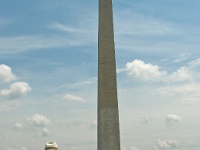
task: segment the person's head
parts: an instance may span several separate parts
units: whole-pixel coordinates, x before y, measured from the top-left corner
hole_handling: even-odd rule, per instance
[[[58,150],[58,144],[57,146],[56,142],[48,142],[47,144],[46,142],[45,149],[46,150]]]

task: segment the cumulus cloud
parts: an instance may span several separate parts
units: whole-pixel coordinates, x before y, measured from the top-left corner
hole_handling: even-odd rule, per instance
[[[11,68],[8,66],[4,64],[0,64],[0,83],[8,82],[12,81],[16,79],[16,77],[13,73]]]
[[[128,62],[126,65],[127,71],[128,71],[128,75],[135,79],[147,81],[151,81],[160,79],[161,78],[167,74],[166,71],[162,71],[159,67],[160,66],[144,63],[143,61],[139,60],[138,61],[137,59],[132,62]]]
[[[170,149],[170,150],[173,149],[180,147],[178,146],[178,142],[175,140],[164,140],[158,139],[155,147],[154,148],[155,150]]]
[[[51,134],[52,133],[48,130],[50,129],[44,128],[42,130],[42,136],[50,136]]]
[[[24,82],[16,82],[12,84],[11,84],[9,88],[10,89],[4,89],[0,91],[0,97],[6,97],[10,99],[17,99],[25,95],[32,90],[31,89],[31,88],[28,83]]]
[[[84,99],[81,97],[70,94],[65,94],[64,97],[64,99],[68,101],[79,102],[84,102]]]
[[[19,123],[15,123],[14,128],[15,126],[15,129],[19,130],[23,129],[23,125]]]
[[[33,125],[41,127],[47,126],[51,124],[51,120],[44,116],[44,115],[38,113],[36,114],[31,117],[27,117],[26,119],[27,123],[30,123],[28,124]]]
[[[191,81],[193,78],[193,73],[190,69],[186,67],[182,67],[171,73],[166,72],[168,71],[162,70],[161,70],[159,66],[150,64],[151,63],[146,63],[140,60],[136,60],[127,63],[126,66],[126,71],[129,76],[133,79],[135,80],[146,81],[155,81],[170,82],[174,82]]]
[[[174,114],[169,114],[166,118],[166,122],[168,125],[174,123],[181,122],[182,120],[183,119],[179,116]]]

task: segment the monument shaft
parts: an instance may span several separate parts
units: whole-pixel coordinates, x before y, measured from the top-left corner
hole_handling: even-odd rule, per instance
[[[116,66],[115,55],[114,36],[113,23],[113,19],[112,0],[99,0],[99,20],[98,55],[98,150],[120,150],[119,116],[118,111],[117,89],[116,76]]]

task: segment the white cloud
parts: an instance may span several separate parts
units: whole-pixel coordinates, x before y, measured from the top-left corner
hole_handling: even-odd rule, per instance
[[[170,149],[170,150],[173,149],[180,147],[178,146],[178,142],[175,140],[164,140],[158,139],[157,142],[156,146],[154,148],[155,150]]]
[[[155,81],[170,82],[175,82],[192,81],[193,79],[193,73],[190,69],[186,67],[182,67],[171,73],[172,74],[167,73],[167,71],[163,70],[161,70],[159,66],[150,64],[151,63],[146,63],[140,60],[136,60],[138,59],[135,60],[126,64],[126,69],[127,73],[131,78],[135,80],[146,81]]]
[[[168,80],[169,81],[179,81],[179,82],[188,80],[192,80],[193,77],[191,76],[193,76],[191,72],[190,74],[190,72],[187,68],[183,67],[182,67],[175,72],[169,75]]]
[[[127,69],[125,68],[120,68],[116,70],[117,72],[118,73],[122,73],[127,71]]]
[[[0,91],[0,97],[6,97],[10,99],[17,99],[25,95],[32,90],[31,89],[31,88],[28,83],[24,82],[16,82],[12,84],[11,84],[9,88],[10,89],[4,89]]]
[[[50,136],[51,134],[52,133],[48,130],[50,129],[44,128],[42,130],[42,136]]]
[[[182,120],[183,119],[179,116],[174,114],[169,114],[166,118],[166,123],[169,124],[176,123],[177,122],[181,122]]]
[[[131,146],[130,150],[140,150],[140,149],[134,146]]]
[[[13,81],[14,79],[15,81],[16,77],[13,73],[10,67],[4,64],[0,64],[0,83]]]
[[[68,101],[79,102],[84,102],[84,99],[81,97],[70,94],[65,94],[64,97],[64,99]]]
[[[51,124],[51,120],[44,116],[44,115],[38,113],[36,114],[31,117],[27,117],[26,120],[30,125],[41,126],[42,127],[47,126]]]
[[[126,65],[127,71],[129,76],[130,76],[134,79],[136,79],[146,81],[152,81],[161,79],[161,78],[167,74],[167,72],[166,71],[162,71],[159,67],[160,66],[149,64],[149,63],[147,64],[140,60],[137,60],[137,59],[132,62],[128,62]]]
[[[23,129],[23,125],[19,123],[15,123],[14,127],[16,127],[14,128],[20,130]]]

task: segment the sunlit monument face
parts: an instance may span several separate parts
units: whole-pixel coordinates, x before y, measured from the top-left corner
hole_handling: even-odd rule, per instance
[[[98,43],[98,150],[120,150],[119,122],[118,108],[117,91],[116,72],[115,53],[114,38],[113,23],[112,0],[99,0],[99,33],[98,38],[99,36]]]

